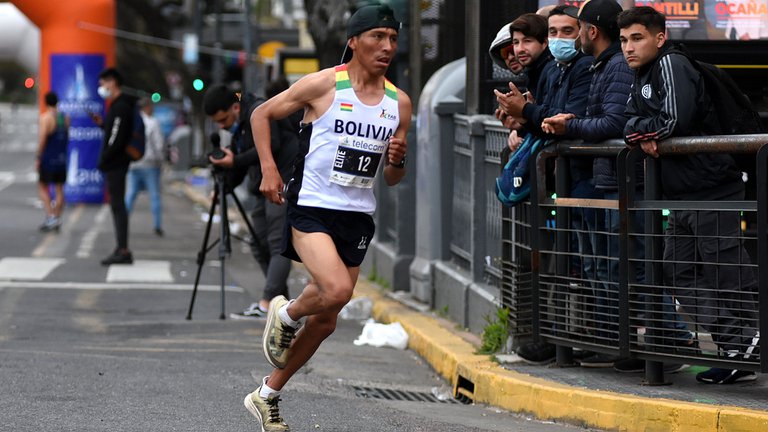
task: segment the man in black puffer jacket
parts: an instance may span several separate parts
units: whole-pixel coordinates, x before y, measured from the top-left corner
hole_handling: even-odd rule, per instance
[[[744,199],[744,184],[739,171],[731,155],[702,153],[685,155],[666,155],[659,158],[657,142],[671,137],[719,134],[721,130],[701,75],[684,55],[670,50],[666,41],[664,16],[651,7],[637,7],[619,14],[618,22],[623,53],[630,67],[637,72],[627,106],[628,121],[624,130],[625,141],[630,146],[640,146],[645,153],[660,160],[662,189],[666,198],[674,200],[707,200],[738,201]],[[672,286],[678,300],[689,315],[709,332],[723,354],[735,360],[754,361],[759,350],[754,295],[758,291],[752,268],[743,266],[749,263],[749,258],[741,243],[740,219],[738,211],[675,210],[669,214],[663,260],[665,285]],[[697,375],[699,382],[725,384],[757,379],[755,373],[750,371],[713,368]]]
[[[583,51],[595,57],[586,116],[578,117],[571,114],[561,114],[544,120],[544,129],[550,133],[581,138],[587,143],[598,143],[611,139],[623,138],[623,130],[628,119],[625,113],[627,101],[634,76],[622,54],[616,17],[623,9],[613,0],[592,0],[583,6],[579,14],[580,26],[580,37]],[[597,259],[597,277],[600,282],[594,289],[596,326],[600,329],[598,336],[618,341],[619,230],[620,226],[619,211],[607,209],[604,220],[597,218],[602,225],[590,231],[596,256],[608,256],[608,259]],[[604,199],[615,201],[619,199],[615,157],[595,157],[593,165],[593,183]],[[665,337],[679,345],[688,345],[692,337],[681,317],[675,311],[671,296],[663,295]],[[644,361],[636,359],[620,360],[612,355],[596,354],[581,360],[584,367],[613,367],[622,372],[635,372],[644,370]],[[634,258],[643,259],[645,255],[644,242],[641,236],[633,236]],[[644,232],[644,218],[641,211],[633,219],[633,232]],[[635,265],[635,272],[637,283],[645,283],[644,265]],[[683,365],[666,365],[665,370],[670,371]],[[595,231],[611,233],[606,240]],[[638,165],[639,171],[642,179],[642,165]]]

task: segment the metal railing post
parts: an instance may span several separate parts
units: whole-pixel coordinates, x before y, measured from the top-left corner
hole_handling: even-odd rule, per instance
[[[568,262],[572,248],[570,242],[570,217],[568,208],[558,209],[555,216],[556,222],[556,271],[557,277],[554,285],[556,294],[554,298],[555,322],[556,330],[565,331],[568,324],[569,300]],[[567,157],[558,156],[556,160],[555,171],[556,180],[555,191],[558,197],[570,196],[570,178],[569,161]],[[558,366],[568,366],[573,364],[572,348],[564,345],[556,345],[556,362]]]
[[[757,240],[758,256],[757,260],[758,266],[758,296],[759,330],[762,336],[759,341],[760,353],[760,372],[768,372],[768,355],[764,354],[768,345],[764,343],[765,337],[768,332],[768,318],[763,314],[768,311],[768,269],[768,249],[768,145],[763,145],[758,152],[756,157],[757,191]]]
[[[659,210],[651,212],[650,217],[645,217],[645,229],[646,239],[645,243],[646,267],[646,278],[644,291],[648,291],[648,300],[652,299],[651,287],[663,287],[663,270],[662,266],[663,252],[663,239],[662,214]],[[646,158],[645,185],[645,199],[650,200],[656,200],[661,199],[660,162],[656,159]],[[656,333],[654,323],[661,322],[661,302],[652,302],[651,306],[645,303],[646,313],[646,326],[645,341],[646,345],[655,344]],[[664,380],[663,363],[656,361],[646,360],[645,369],[645,384],[653,386],[666,384]],[[638,148],[634,148],[635,152],[643,152]]]
[[[629,237],[629,227],[633,226],[634,215],[627,209],[634,206],[636,185],[635,168],[639,154],[626,148],[619,152],[617,159],[618,208],[620,225],[618,242],[619,247],[618,303],[619,323],[618,330],[620,357],[624,358],[629,357],[630,343],[630,321],[629,312],[630,308],[629,295],[629,279],[635,275],[630,272],[629,257],[629,252],[632,241]]]
[[[486,151],[484,117],[480,116],[471,116],[469,120],[468,128],[471,151],[471,200],[472,204],[471,221],[471,262],[470,266],[473,281],[482,283],[485,269],[486,238],[485,233],[486,191],[488,186],[485,182],[484,160]]]

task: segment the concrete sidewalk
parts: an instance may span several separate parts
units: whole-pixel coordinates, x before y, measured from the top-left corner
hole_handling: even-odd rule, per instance
[[[475,354],[476,346],[461,337],[456,329],[427,314],[412,309],[384,295],[380,289],[366,281],[360,280],[356,289],[357,295],[368,296],[374,300],[373,313],[375,319],[382,322],[400,322],[409,334],[409,348],[415,351],[453,385],[454,395],[512,411],[530,413],[541,419],[557,420],[604,429],[627,431],[710,431],[727,432],[768,431],[768,385],[763,377],[748,385],[716,386],[697,384],[692,376],[680,376],[672,387],[640,387],[640,377],[623,375],[611,370],[588,370],[580,368],[563,369],[528,366],[513,366],[512,371],[491,360],[489,356]],[[603,390],[593,383],[610,381],[609,390]],[[731,402],[751,409],[731,405],[726,402]]]

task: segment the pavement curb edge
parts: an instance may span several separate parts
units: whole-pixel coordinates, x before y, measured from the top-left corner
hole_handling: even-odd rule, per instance
[[[727,432],[768,430],[768,412],[716,405],[710,405],[666,399],[656,399],[605,391],[578,388],[504,369],[485,355],[475,355],[475,347],[441,325],[435,319],[384,296],[378,287],[361,278],[356,287],[357,295],[365,295],[373,300],[373,317],[379,322],[399,322],[409,335],[409,348],[416,352],[454,387],[454,395],[461,394],[476,402],[492,405],[511,411],[529,413],[540,419],[560,421],[611,430],[632,431],[708,431]]]

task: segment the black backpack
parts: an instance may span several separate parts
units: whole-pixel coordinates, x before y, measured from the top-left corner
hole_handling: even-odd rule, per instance
[[[683,44],[670,48],[666,53],[677,53],[686,57],[703,78],[705,89],[712,102],[714,112],[720,125],[720,134],[725,135],[754,134],[763,133],[765,130],[759,115],[748,98],[742,91],[729,74],[715,65],[696,60]],[[755,155],[737,153],[732,155],[739,170],[747,174],[749,180],[748,189],[753,188],[756,171]]]
[[[140,113],[140,109],[137,104],[134,104],[133,109],[132,127],[130,140],[126,148],[126,152],[131,160],[132,161],[137,161],[143,158],[146,150],[146,132],[144,123]]]
[[[715,65],[695,60],[690,53],[684,46],[680,45],[668,51],[681,54],[688,58],[691,63],[702,76],[706,90],[713,104],[716,115],[720,124],[721,134],[726,135],[763,133],[764,131],[759,115],[752,105],[751,102],[727,72]]]

